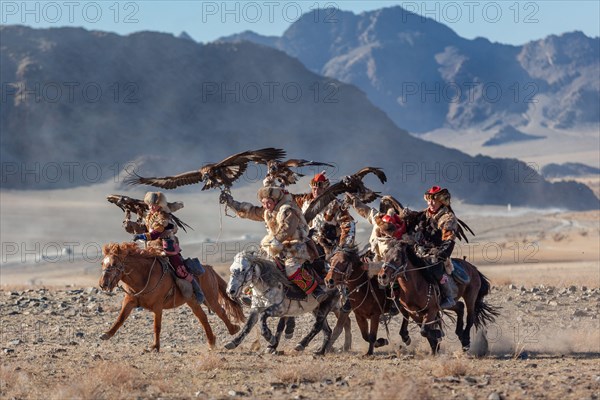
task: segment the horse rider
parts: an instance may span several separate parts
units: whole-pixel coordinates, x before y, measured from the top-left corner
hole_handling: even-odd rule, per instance
[[[433,186],[424,193],[424,198],[428,206],[424,211],[418,212],[403,209],[403,217],[414,216],[418,214],[418,223],[411,235],[416,240],[415,249],[416,254],[430,266],[442,262],[445,272],[439,282],[445,298],[439,306],[443,309],[451,308],[456,304],[455,298],[459,290],[452,276],[453,268],[451,260],[451,255],[454,248],[458,229],[458,221],[450,205],[451,195],[448,189],[437,186]]]
[[[406,225],[403,219],[399,216],[394,208],[390,206],[387,210],[373,208],[366,205],[359,198],[352,194],[346,192],[346,202],[352,205],[357,212],[373,226],[369,241],[370,245],[370,249],[373,254],[372,264],[376,265],[382,261],[391,241],[401,239],[406,231]]]
[[[347,207],[340,199],[336,199],[327,205],[311,222],[309,226],[312,234],[311,238],[323,247],[328,255],[336,246],[341,248],[348,247],[353,247],[355,242],[355,223],[354,219],[348,211]],[[305,212],[313,201],[325,191],[330,185],[330,181],[324,171],[315,175],[310,182],[311,193],[301,194],[293,194],[292,196],[302,211]]]
[[[327,294],[314,277],[303,265],[308,261],[312,261],[318,256],[314,245],[308,236],[309,229],[302,213],[289,192],[280,187],[270,186],[264,186],[259,189],[257,195],[263,206],[255,206],[250,203],[235,201],[230,193],[222,192],[220,201],[226,204],[234,210],[239,217],[259,221],[264,221],[267,229],[267,235],[261,240],[261,247],[267,250],[268,255],[274,258],[279,258],[284,261],[286,275],[289,279],[307,294],[311,294],[320,302],[324,300]]]
[[[134,240],[151,241],[155,241],[160,240],[164,252],[167,256],[178,277],[186,280],[191,283],[197,301],[201,304],[204,302],[204,295],[197,279],[194,274],[190,273],[186,267],[181,252],[179,245],[179,241],[176,235],[178,228],[172,218],[171,211],[168,205],[166,197],[162,192],[147,192],[144,198],[144,202],[148,205],[148,211],[142,223],[130,221],[128,215],[123,223],[125,230],[129,233],[134,234]]]
[[[311,239],[321,246],[326,254],[331,254],[335,247],[344,248],[349,248],[354,246],[355,242],[356,224],[354,219],[349,212],[346,204],[337,198],[330,203],[318,214],[314,217],[309,226]],[[302,194],[293,194],[292,196],[302,211],[305,212],[313,201],[325,191],[330,185],[330,181],[324,171],[317,174],[311,179],[310,184],[311,192]],[[352,309],[349,300],[342,294],[342,311],[348,312]]]

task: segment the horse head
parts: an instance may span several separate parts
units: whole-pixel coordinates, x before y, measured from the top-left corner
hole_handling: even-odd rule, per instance
[[[356,260],[357,254],[355,248],[337,248],[331,255],[329,258],[329,269],[325,279],[326,286],[330,289],[338,285],[346,284],[353,270],[352,267]]]
[[[406,253],[406,244],[399,241],[394,241],[385,252],[383,260],[383,264],[378,274],[378,281],[381,286],[386,286],[393,282],[398,275],[399,274],[406,269],[408,259]]]
[[[99,281],[100,288],[104,291],[112,291],[121,279],[125,271],[123,261],[126,255],[122,250],[117,243],[111,243],[103,246],[102,272]]]
[[[256,267],[254,260],[257,255],[253,252],[239,252],[234,258],[233,262],[230,267],[230,276],[227,287],[227,293],[230,298],[235,299],[239,297],[244,289],[252,282],[254,271]]]

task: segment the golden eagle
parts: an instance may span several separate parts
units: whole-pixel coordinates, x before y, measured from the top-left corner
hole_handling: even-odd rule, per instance
[[[138,219],[142,219],[148,210],[148,206],[144,201],[127,196],[114,194],[107,196],[107,201],[116,205],[128,214],[132,212],[138,215]],[[185,231],[187,232],[186,228],[194,229],[171,213],[171,217],[176,224]],[[184,207],[182,202],[170,202],[166,204],[172,213]]]
[[[345,177],[340,181],[330,186],[322,194],[312,201],[310,205],[304,214],[305,218],[308,223],[317,215],[332,201],[339,195],[343,193],[349,193],[356,194],[363,203],[367,204],[379,197],[379,193],[371,190],[366,187],[361,180],[368,174],[375,174],[383,185],[387,181],[387,177],[381,168],[371,167],[364,167],[355,174]]]
[[[210,164],[204,166],[198,170],[183,173],[178,175],[159,178],[155,177],[142,177],[137,174],[124,182],[131,185],[136,185],[143,184],[158,187],[165,189],[173,189],[181,186],[194,184],[204,182],[203,190],[219,187],[220,188],[230,189],[233,183],[243,175],[247,168],[249,162],[254,162],[264,164],[270,161],[277,160],[285,156],[286,152],[284,150],[275,148],[265,148],[257,150],[241,152],[228,157],[218,163]]]
[[[298,178],[305,176],[298,172],[292,170],[292,168],[300,168],[308,166],[327,166],[333,168],[335,166],[327,163],[310,161],[302,159],[290,159],[283,162],[276,160],[272,160],[267,163],[267,174],[264,182],[265,186],[276,185],[286,186],[297,183]]]

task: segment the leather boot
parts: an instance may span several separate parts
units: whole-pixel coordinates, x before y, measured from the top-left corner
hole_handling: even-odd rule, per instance
[[[199,304],[203,304],[205,297],[197,279],[197,278],[193,277],[195,278],[191,281],[195,297]]]
[[[445,298],[439,306],[443,309],[448,309],[454,307],[456,304],[455,298],[458,293],[458,288],[453,278],[449,276],[444,284],[440,284],[443,294]]]
[[[328,293],[319,285],[317,285],[313,291],[312,294],[316,300],[320,303],[326,299],[328,295]]]

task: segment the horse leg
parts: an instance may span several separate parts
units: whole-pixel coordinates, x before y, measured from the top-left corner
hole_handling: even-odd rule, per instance
[[[214,348],[216,341],[216,339],[208,320],[207,316],[201,307],[196,300],[197,299],[193,299],[187,302],[190,307],[202,325],[206,335],[208,344],[210,348]]]
[[[374,348],[385,346],[389,344],[389,341],[385,338],[377,338],[379,324],[380,318],[380,314],[376,314],[370,317],[370,336],[373,340]]]
[[[324,355],[327,349],[332,336],[332,330],[329,325],[327,319],[325,318],[323,322],[322,329],[322,331],[324,335],[323,343],[320,349],[316,352],[315,351],[315,355]]]
[[[466,325],[464,329],[462,337],[460,339],[463,351],[468,351],[470,347],[470,333],[471,329],[474,324],[474,318],[475,314],[474,307],[474,302],[470,302],[467,306],[467,310]]]
[[[332,335],[327,346],[326,351],[332,351],[333,345],[339,337],[341,333],[346,327],[347,322],[349,322],[349,313],[344,313],[337,310],[335,313],[338,319],[332,333]],[[345,350],[346,343],[344,343],[344,348]],[[351,336],[350,339],[351,341]]]
[[[114,336],[116,332],[122,325],[128,317],[133,309],[137,305],[137,301],[133,298],[126,295],[122,303],[122,307],[116,321],[110,329],[106,332],[100,336],[100,339],[107,340]]]
[[[218,301],[218,293],[214,296],[210,296],[205,290],[206,298],[204,302],[208,304],[208,308],[214,312],[225,324],[227,328],[230,335],[236,334],[241,329],[239,325],[232,323],[229,319],[225,310]]]
[[[369,343],[369,348],[366,354],[364,355],[371,355],[373,354],[374,340],[374,338],[372,342],[370,336],[368,332],[369,332],[368,323],[367,319],[361,314],[355,312],[356,321],[361,333],[362,337],[365,341]]]
[[[352,342],[351,321],[348,313],[345,313],[347,317],[344,323],[345,338],[343,350],[346,352],[351,350]]]
[[[411,338],[410,338],[408,330],[409,316],[408,312],[403,308],[400,308],[401,314],[403,319],[402,320],[402,324],[399,333],[405,345],[408,346],[411,344]]]
[[[320,305],[313,313],[315,316],[315,322],[313,326],[307,335],[296,345],[295,350],[298,351],[303,351],[310,342],[318,332],[322,330],[324,321],[332,306],[332,300],[330,300],[320,304]]]
[[[160,337],[162,322],[162,314],[163,310],[161,306],[153,310],[154,314],[154,342],[150,349],[159,352],[160,350]]]
[[[289,339],[293,338],[295,327],[295,318],[293,317],[287,317],[286,321],[285,330],[285,339]]]
[[[270,306],[262,313],[261,318],[261,330],[262,334],[265,339],[271,346],[275,346],[276,342],[276,338],[275,337],[268,326],[268,318],[273,311],[275,307]]]
[[[239,346],[239,345],[244,339],[252,329],[255,325],[258,319],[258,310],[252,310],[245,325],[240,332],[235,338],[225,345],[225,349],[231,350]]]
[[[288,319],[289,318],[283,317],[281,318],[280,318],[278,323],[275,335],[275,342],[273,345],[269,345],[267,348],[270,353],[275,353],[280,340],[282,334],[286,326]]]
[[[464,303],[459,301],[457,301],[456,306],[451,309],[456,312],[457,316],[457,321],[456,326],[455,333],[461,342],[462,343],[464,332]]]

